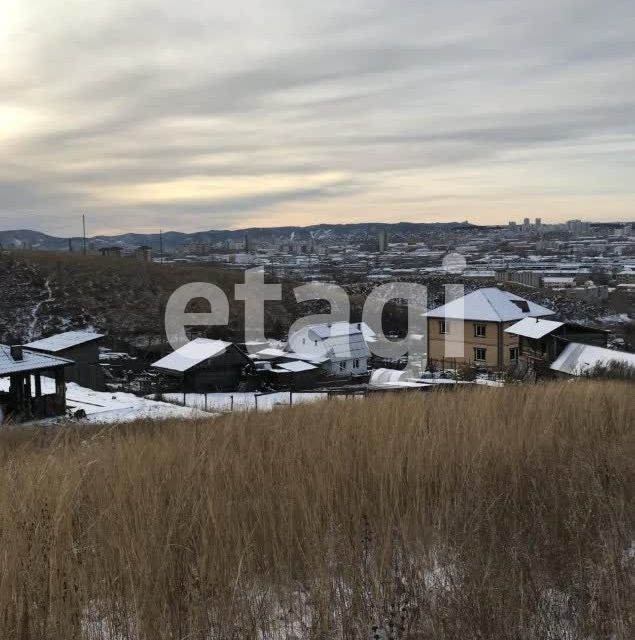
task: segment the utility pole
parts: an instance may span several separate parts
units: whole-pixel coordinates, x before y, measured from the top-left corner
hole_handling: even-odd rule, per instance
[[[163,263],[163,248],[162,233],[162,229],[160,229],[160,261],[162,265]]]
[[[82,214],[83,234],[83,255],[86,255],[87,251],[86,246],[86,231],[85,218],[85,214]]]

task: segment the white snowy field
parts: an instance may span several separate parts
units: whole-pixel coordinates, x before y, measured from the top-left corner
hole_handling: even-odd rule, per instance
[[[99,392],[81,386],[75,383],[67,383],[66,387],[67,403],[67,408],[73,412],[83,409],[87,417],[81,420],[85,422],[103,424],[125,422],[141,419],[154,419],[179,418],[190,419],[209,416],[209,413],[190,407],[185,407],[165,402],[160,402],[147,398],[138,397],[132,394],[119,392]],[[42,393],[54,393],[54,380],[47,378],[42,378]],[[0,379],[0,391],[9,391],[9,379]]]
[[[161,396],[165,401],[179,404],[194,409],[212,412],[243,411],[270,411],[276,406],[307,403],[327,399],[328,395],[324,393],[299,393],[284,391],[282,392],[270,393],[261,395],[253,392],[211,393],[206,394],[188,393],[168,393]]]

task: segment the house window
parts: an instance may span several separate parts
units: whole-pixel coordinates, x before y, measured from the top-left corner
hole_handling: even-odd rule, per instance
[[[339,370],[341,371],[345,371],[346,369],[346,361],[340,361],[339,364]]]
[[[360,363],[359,359],[354,359],[353,362],[353,367],[354,369],[358,369],[360,365]]]
[[[449,322],[446,320],[440,320],[439,323],[439,333],[443,335],[448,334],[449,332]]]
[[[474,326],[474,336],[477,337],[486,337],[486,326],[485,324],[475,323]]]
[[[513,347],[509,349],[510,361],[515,361],[519,359],[519,348],[517,347]]]
[[[475,347],[474,350],[474,360],[480,362],[485,362],[486,360],[486,350],[485,348]]]

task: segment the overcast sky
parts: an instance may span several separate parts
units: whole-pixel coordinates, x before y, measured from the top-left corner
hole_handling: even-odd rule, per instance
[[[540,215],[545,221],[633,219],[635,210],[635,2],[631,0],[346,0],[230,0],[0,0],[0,229],[33,228],[61,235],[81,232],[81,213],[87,213],[90,234],[127,231],[195,230],[357,221],[469,221],[484,224]]]

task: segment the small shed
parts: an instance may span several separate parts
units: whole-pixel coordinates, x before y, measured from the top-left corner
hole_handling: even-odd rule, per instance
[[[253,364],[247,355],[231,342],[198,338],[177,349],[172,353],[151,365],[155,369],[182,381],[183,390],[191,392],[207,392],[236,390],[241,380],[243,372],[246,368],[253,368]]]
[[[519,337],[519,345],[520,357],[527,361],[542,361],[549,364],[553,362],[571,342],[576,342],[606,348],[609,331],[586,326],[575,323],[554,321],[540,318],[525,318],[505,330],[505,332]]]
[[[267,383],[275,387],[296,390],[308,389],[316,387],[324,376],[323,364],[328,361],[326,357],[313,356],[272,348],[266,348],[251,356],[256,368],[256,372],[262,374]]]
[[[119,246],[111,246],[107,247],[103,247],[99,249],[100,254],[105,257],[121,257],[123,249]]]
[[[322,369],[314,364],[301,360],[289,360],[279,362],[271,368],[270,379],[274,386],[278,387],[283,386],[288,389],[299,390],[313,388],[319,381],[323,373]]]
[[[66,410],[66,399],[64,369],[72,365],[72,361],[29,350],[17,345],[12,346],[0,345],[0,379],[9,378],[8,391],[4,385],[0,385],[0,415],[19,421],[51,417],[64,414]],[[52,377],[55,381],[54,393],[42,394],[42,376]]]
[[[67,382],[75,382],[85,387],[99,391],[105,390],[105,377],[99,361],[99,345],[105,335],[85,330],[79,330],[60,333],[30,343],[24,346],[31,350],[71,360],[73,364],[65,369],[65,378]]]

